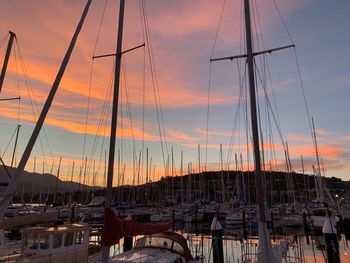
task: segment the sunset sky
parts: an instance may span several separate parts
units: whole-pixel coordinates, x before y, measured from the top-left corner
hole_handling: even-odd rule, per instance
[[[239,122],[236,126],[234,146],[229,147],[235,113],[239,104],[239,86],[237,61],[209,62],[210,58],[243,54],[244,36],[242,32],[242,5],[240,0],[179,0],[173,1],[145,0],[150,35],[156,75],[156,80],[162,112],[159,118],[164,120],[163,152],[166,160],[173,147],[175,173],[180,174],[180,154],[183,149],[185,174],[189,161],[198,172],[198,145],[200,145],[200,160],[202,169],[217,170],[220,166],[220,144],[223,144],[223,162],[229,161],[230,169],[235,169],[234,157],[229,158],[229,152],[243,154],[244,167],[248,168],[245,151],[247,146],[243,112],[239,113]],[[349,181],[350,163],[350,124],[348,115],[350,111],[350,74],[349,70],[350,52],[350,3],[346,0],[331,1],[323,0],[275,0],[284,21],[280,17],[273,0],[253,0],[253,27],[259,29],[258,36],[261,42],[254,42],[255,50],[269,49],[292,44],[296,44],[296,51],[288,49],[267,55],[268,67],[264,68],[272,83],[267,92],[284,139],[288,144],[293,170],[300,172],[302,154],[306,172],[311,173],[316,161],[295,56],[297,56],[309,111],[315,122],[319,150],[326,176],[335,176]],[[97,59],[92,63],[92,55],[115,53],[119,0],[108,0],[98,37],[99,28],[105,4],[105,0],[93,0],[91,7],[56,96],[45,123],[44,128],[25,169],[33,172],[36,157],[36,171],[41,172],[45,160],[45,171],[49,173],[54,160],[53,173],[57,172],[58,159],[62,157],[61,179],[69,179],[72,162],[75,161],[74,179],[77,180],[82,160],[88,157],[90,184],[94,160],[99,183],[102,184],[105,150],[108,154],[110,117],[102,116],[101,129],[98,128],[106,96],[108,115],[111,110],[109,89],[113,70],[113,57]],[[14,141],[10,139],[16,128],[18,120],[21,127],[16,158],[18,163],[33,128],[34,120],[40,112],[85,5],[85,0],[0,0],[0,64],[3,60],[8,40],[2,41],[10,30],[16,33],[18,44],[14,45],[0,98],[21,96],[20,110],[17,101],[0,101],[0,152],[6,164],[10,165]],[[149,155],[155,168],[155,179],[164,175],[164,162],[160,140],[155,98],[148,58],[147,48],[141,48],[123,55],[121,95],[117,149],[121,151],[121,170],[126,169],[125,183],[132,183],[133,162],[137,166],[144,137],[144,149],[149,148]],[[144,43],[139,1],[126,0],[123,51]],[[282,144],[276,128],[272,123],[274,140],[266,144],[265,151],[275,149],[277,157],[275,164],[279,170],[285,170]],[[266,121],[264,91],[258,91],[262,123]],[[85,149],[83,149],[87,106],[90,83],[91,87],[89,114]],[[206,144],[208,93],[210,85],[209,130],[207,149]],[[143,72],[145,72],[145,118],[143,124]],[[26,84],[20,57],[24,62],[30,86]],[[268,137],[267,124],[262,124],[264,136]],[[144,158],[140,166],[146,166]],[[137,157],[133,157],[133,146]],[[142,168],[141,176],[146,176]]]

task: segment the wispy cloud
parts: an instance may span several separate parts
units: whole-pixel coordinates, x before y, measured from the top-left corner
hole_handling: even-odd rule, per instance
[[[320,145],[319,144],[318,149],[320,155],[326,158],[335,158],[340,156],[344,151],[344,150],[343,146],[335,145]],[[292,155],[296,155],[301,156],[299,155],[311,156],[315,155],[315,147],[312,145],[293,145],[289,147],[289,153]]]

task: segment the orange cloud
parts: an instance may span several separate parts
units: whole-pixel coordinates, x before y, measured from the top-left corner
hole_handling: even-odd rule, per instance
[[[318,145],[318,149],[320,156],[324,157],[325,158],[334,158],[338,157],[344,152],[343,147],[334,145]],[[315,154],[315,147],[312,145],[293,145],[289,146],[289,153],[292,155],[296,155],[301,156],[299,155],[308,156],[314,156]]]
[[[334,134],[334,132],[324,129],[317,128],[315,134],[316,132],[316,136],[325,136]]]
[[[207,131],[200,128],[197,128],[195,131],[200,134],[204,136],[204,135],[208,134],[209,136],[220,137],[225,137],[230,138],[232,134],[232,132],[230,131],[220,131],[213,129],[215,130],[209,130],[207,133]]]
[[[343,140],[348,141],[350,141],[350,136],[347,136],[343,137]]]
[[[270,151],[277,150],[275,151],[284,149],[283,148],[282,144],[270,144],[268,143],[263,145],[263,147],[265,151],[268,150]],[[238,145],[222,145],[222,148],[225,149],[244,149],[244,151],[247,147],[247,144],[242,144]],[[206,147],[209,149],[220,149],[220,144],[208,144],[207,146],[203,145],[201,146]],[[190,148],[198,148],[198,144],[185,143],[181,144],[185,147]],[[251,150],[252,148],[252,144],[248,144],[248,146]]]

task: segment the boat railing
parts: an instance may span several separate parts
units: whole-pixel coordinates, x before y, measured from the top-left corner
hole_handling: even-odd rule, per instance
[[[243,242],[242,245],[241,250],[242,248],[242,262],[257,262],[258,247],[258,243],[254,242]]]
[[[300,245],[297,238],[292,240],[289,240],[284,238],[280,238],[273,242],[273,246],[283,245],[283,243],[287,244],[286,249],[282,253],[283,262],[294,263],[306,263],[302,247]],[[242,262],[256,262],[258,261],[257,257],[258,253],[258,246],[259,244],[258,239],[251,239],[246,241],[242,242],[241,247]]]
[[[286,262],[297,263],[306,263],[302,247],[299,244],[295,243],[291,243],[293,244],[289,244],[288,249],[286,252],[285,256],[284,254],[284,260],[285,258]]]
[[[204,257],[205,252],[203,250],[204,243],[204,239],[208,239],[202,235],[194,235],[188,234],[186,240],[187,238],[188,247],[190,251],[192,256],[193,256],[194,260],[193,262],[204,262]]]

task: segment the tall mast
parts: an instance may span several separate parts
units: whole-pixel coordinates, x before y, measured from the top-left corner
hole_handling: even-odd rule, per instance
[[[61,166],[62,157],[60,157],[59,162],[57,173],[55,185],[55,188],[54,199],[53,203],[56,204],[58,202],[57,197],[58,192],[57,194],[58,188],[59,178]]]
[[[266,222],[263,188],[262,185],[262,177],[261,164],[259,144],[259,137],[257,115],[257,111],[255,89],[254,62],[251,27],[250,20],[250,11],[249,0],[244,0],[245,19],[246,31],[247,58],[248,71],[249,77],[250,104],[251,118],[252,129],[253,141],[254,157],[255,165],[255,170],[256,198],[258,200],[260,221],[262,222]]]
[[[293,44],[281,47],[269,49],[263,51],[253,52],[252,33],[251,28],[249,0],[244,0],[245,25],[246,31],[246,42],[247,54],[243,54],[218,58],[211,58],[210,61],[231,60],[241,58],[246,58],[248,69],[250,101],[251,122],[252,128],[255,171],[256,201],[257,199],[259,210],[259,247],[258,262],[271,262],[275,261],[272,252],[271,240],[270,239],[266,224],[265,205],[265,199],[262,174],[261,161],[259,142],[259,135],[257,111],[257,105],[255,91],[254,61],[254,56],[270,53],[292,47],[296,46]]]
[[[255,90],[254,63],[254,58],[253,49],[251,28],[250,19],[250,11],[249,0],[244,0],[245,21],[246,31],[247,59],[249,82],[250,103],[251,119],[253,142],[255,169],[256,201],[257,199],[259,210],[259,216],[258,220],[259,224],[259,252],[257,258],[258,262],[274,262],[275,260],[273,253],[272,248],[270,237],[267,228],[264,202],[265,196],[263,192],[262,176],[260,155],[259,142],[259,136],[257,114],[257,110]]]
[[[124,12],[125,0],[120,0],[119,15],[118,30],[117,41],[116,54],[115,58],[116,62],[115,67],[114,81],[113,102],[112,112],[111,129],[109,152],[107,179],[107,187],[106,192],[105,207],[108,208],[111,206],[112,200],[112,192],[113,178],[114,162],[116,139],[117,120],[118,110],[118,102],[119,94],[121,62],[122,52],[123,23],[124,21]],[[109,257],[109,247],[104,247],[102,257],[102,262],[107,262]]]
[[[0,93],[1,93],[2,88],[4,80],[7,67],[11,51],[13,43],[13,41],[16,36],[15,32],[9,31],[9,35],[10,35],[6,52],[5,56],[1,73],[0,78]]]
[[[4,218],[3,217],[8,206],[12,199],[13,194],[15,191],[18,184],[19,179],[24,169],[29,158],[37,138],[44,123],[47,114],[53,101],[55,95],[66,68],[75,45],[77,39],[86,17],[92,0],[88,0],[74,34],[71,40],[70,44],[66,53],[64,57],[49,94],[34,129],[32,134],[26,147],[14,175],[11,180],[4,194],[4,198],[0,204],[0,218]]]
[[[13,167],[14,162],[16,153],[17,146],[19,134],[20,129],[21,125],[19,123],[17,126],[16,132],[16,136],[15,140],[14,147],[12,155],[11,163],[11,167]]]

